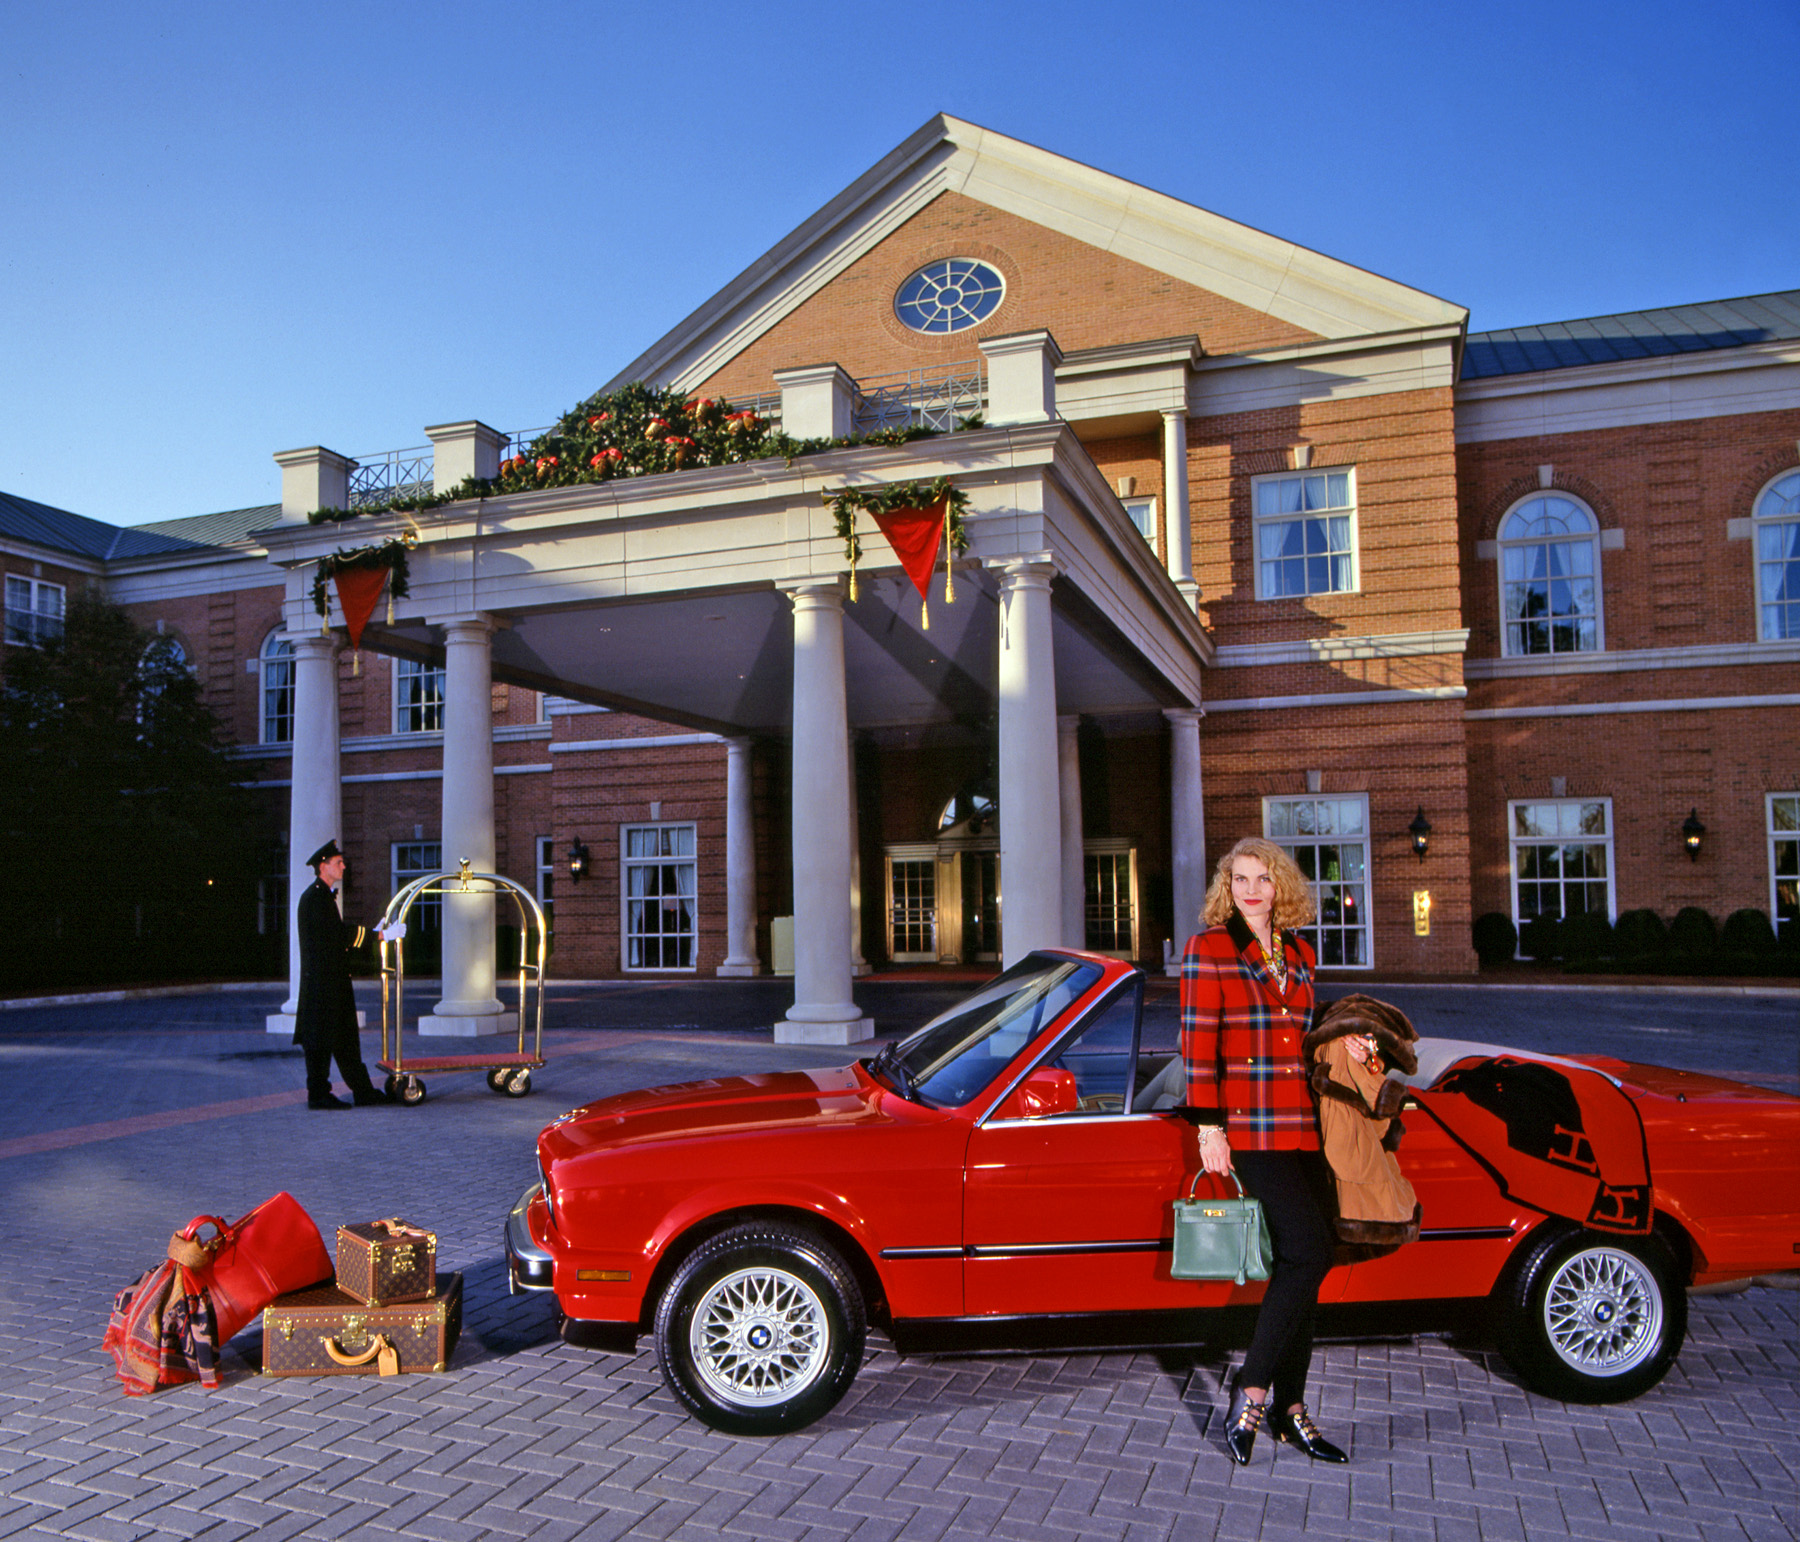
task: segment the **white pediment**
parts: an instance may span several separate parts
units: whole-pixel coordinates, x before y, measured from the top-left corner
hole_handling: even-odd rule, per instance
[[[607,391],[637,379],[689,389],[709,377],[943,193],[955,192],[1327,338],[1349,338],[1467,321],[1465,308],[1094,169],[952,117],[939,114],[606,383]]]

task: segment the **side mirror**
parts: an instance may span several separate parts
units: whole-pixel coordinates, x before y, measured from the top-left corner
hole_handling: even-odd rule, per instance
[[[1077,1111],[1078,1096],[1075,1078],[1065,1069],[1041,1065],[1032,1071],[1026,1078],[1004,1101],[995,1114],[996,1119],[1034,1119]]]

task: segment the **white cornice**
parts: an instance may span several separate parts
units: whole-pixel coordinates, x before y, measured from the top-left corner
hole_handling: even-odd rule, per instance
[[[1204,702],[1204,712],[1209,716],[1225,712],[1299,709],[1320,707],[1331,708],[1350,706],[1398,704],[1425,704],[1465,698],[1468,692],[1464,686],[1436,686],[1411,689],[1395,689],[1360,692],[1344,692],[1233,699],[1209,699]]]
[[[1800,706],[1800,693],[1755,696],[1653,699],[1602,703],[1568,703],[1552,705],[1470,709],[1463,714],[1470,720],[1497,720],[1575,717],[1684,711],[1786,708]]]
[[[1311,663],[1332,663],[1375,659],[1464,653],[1467,644],[1468,628],[1398,634],[1379,634],[1364,636],[1340,636],[1258,644],[1223,645],[1216,648],[1215,662],[1218,668],[1253,667]]]
[[[0,555],[43,564],[90,576],[102,573],[105,567],[103,562],[50,547],[6,539],[0,541]]]
[[[1466,309],[1100,171],[948,116],[936,116],[618,373],[604,391],[639,379],[690,388],[715,372],[945,191],[953,191],[1322,336],[1374,334],[1431,325],[1465,326]]]
[[[1800,641],[1780,640],[1776,641],[1701,645],[1544,656],[1468,659],[1464,665],[1466,679],[1495,679],[1608,674],[1652,670],[1706,668],[1800,662]]]
[[[1456,386],[1456,440],[1460,444],[1800,408],[1800,342],[1780,341],[1716,350],[1477,379]]]

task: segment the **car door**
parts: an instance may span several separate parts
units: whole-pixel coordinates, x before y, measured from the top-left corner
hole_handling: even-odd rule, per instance
[[[1072,1077],[1074,1097],[1050,1098],[1050,1112],[1029,1112],[1017,1089],[976,1125],[970,1135],[965,1178],[965,1310],[972,1315],[1106,1312],[1191,1307],[1231,1299],[1233,1286],[1171,1280],[1171,1204],[1198,1163],[1195,1131],[1171,1111],[1133,1110],[1133,1102],[1144,1103],[1168,1051],[1138,1059],[1143,980],[1136,976],[1094,1007],[1029,1068],[1047,1088]]]

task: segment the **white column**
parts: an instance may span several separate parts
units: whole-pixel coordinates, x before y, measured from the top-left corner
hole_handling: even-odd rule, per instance
[[[1175,972],[1189,936],[1202,929],[1200,915],[1210,876],[1207,868],[1203,808],[1199,723],[1205,712],[1200,708],[1167,709],[1164,714],[1171,729],[1171,839],[1173,894],[1173,927],[1171,972]]]
[[[1065,715],[1057,717],[1062,868],[1062,936],[1065,946],[1080,948],[1086,947],[1085,908],[1085,868],[1080,775],[1077,734],[1080,720],[1078,715]]]
[[[1163,411],[1163,443],[1164,503],[1167,543],[1167,564],[1170,575],[1191,603],[1197,599],[1197,589],[1192,576],[1192,539],[1187,452],[1187,413],[1179,409]]]
[[[746,977],[762,973],[755,945],[756,899],[752,780],[752,741],[747,737],[727,738],[726,829],[727,957],[716,971],[719,976]]]
[[[305,859],[329,840],[342,837],[337,638],[312,634],[293,637],[295,691],[289,827],[289,993],[280,1010],[266,1017],[266,1032],[291,1034],[294,1030],[300,967],[296,903],[316,876]]]
[[[492,617],[474,614],[445,623],[446,660],[441,841],[443,865],[447,871],[467,860],[474,871],[493,872],[495,855],[491,682]],[[501,1032],[509,1023],[495,992],[495,908],[491,893],[445,893],[442,906],[443,996],[432,1013],[418,1019],[421,1034],[468,1036]]]
[[[1007,968],[1036,948],[1059,945],[1063,935],[1063,864],[1050,584],[1057,568],[1047,555],[1041,558],[996,560],[1000,573],[998,661],[1000,875],[1002,907],[1002,961]]]
[[[847,810],[850,850],[850,958],[852,977],[860,978],[873,972],[862,952],[862,878],[860,858],[860,820],[856,782],[855,745],[847,738],[847,778],[848,806]]]
[[[850,889],[851,865],[849,760],[841,585],[836,576],[788,584],[794,610],[792,749],[792,814],[795,1000],[784,1020],[775,1025],[775,1042],[845,1044],[873,1037],[873,1024],[862,1016],[852,997]]]

